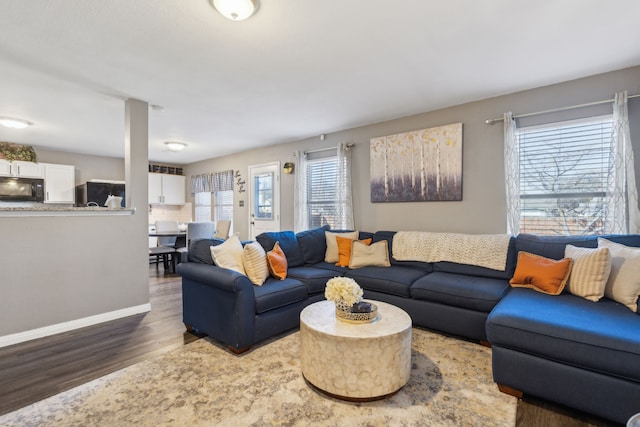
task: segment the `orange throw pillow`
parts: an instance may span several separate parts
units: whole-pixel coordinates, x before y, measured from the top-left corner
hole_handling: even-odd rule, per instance
[[[352,244],[354,240],[349,238],[343,237],[336,235],[336,240],[338,248],[338,253],[339,259],[335,266],[347,267],[349,265],[351,257],[352,249]],[[359,240],[367,246],[371,244],[372,239],[368,238],[369,239]]]
[[[522,287],[531,288],[537,291],[552,295],[558,295],[563,291],[571,271],[573,260],[570,258],[564,258],[560,260],[554,260],[537,255],[521,251],[518,255],[517,263],[513,278],[509,281],[512,287]]]
[[[287,275],[287,270],[288,266],[286,257],[279,245],[279,242],[276,242],[272,250],[267,253],[267,258],[269,271],[272,276],[281,280],[285,279]]]

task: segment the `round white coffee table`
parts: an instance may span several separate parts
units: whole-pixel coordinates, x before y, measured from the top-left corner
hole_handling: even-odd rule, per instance
[[[301,361],[302,373],[305,379],[314,386],[332,396],[348,400],[360,401],[381,399],[396,392],[406,384],[410,376],[411,362],[411,319],[407,313],[398,307],[380,301],[367,301],[378,305],[378,317],[371,323],[349,323],[339,320],[335,315],[335,304],[331,301],[321,301],[308,306],[301,312],[300,319]]]

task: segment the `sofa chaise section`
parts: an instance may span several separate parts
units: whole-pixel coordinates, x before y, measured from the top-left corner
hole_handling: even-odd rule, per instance
[[[640,410],[640,316],[624,305],[607,298],[594,302],[565,291],[559,295],[549,295],[525,288],[514,288],[498,303],[489,316],[486,325],[487,337],[492,346],[493,379],[503,391],[516,395],[529,394],[622,423]],[[519,250],[554,259],[563,258],[566,244],[593,248],[597,247],[597,236],[568,236],[546,237],[530,235],[519,235],[516,246]],[[640,246],[640,236],[635,235],[603,236],[608,240],[631,246]]]

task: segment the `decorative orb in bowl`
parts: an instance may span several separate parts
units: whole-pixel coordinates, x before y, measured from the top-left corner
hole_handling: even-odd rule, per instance
[[[367,312],[352,312],[350,306],[348,307],[340,306],[336,301],[336,316],[339,320],[351,323],[369,323],[374,321],[377,317],[377,306],[371,302],[371,311]]]

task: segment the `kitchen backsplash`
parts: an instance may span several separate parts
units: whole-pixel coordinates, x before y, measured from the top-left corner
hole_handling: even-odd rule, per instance
[[[186,203],[183,205],[178,206],[168,205],[164,206],[160,205],[152,205],[149,209],[149,224],[155,224],[155,220],[172,220],[181,223],[189,223],[192,219],[192,203]]]

